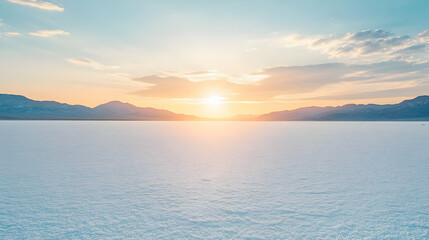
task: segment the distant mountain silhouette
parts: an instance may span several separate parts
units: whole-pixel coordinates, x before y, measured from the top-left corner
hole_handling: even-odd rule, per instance
[[[309,107],[293,110],[289,110],[274,112],[262,115],[256,118],[255,120],[266,121],[389,121],[412,120],[429,120],[429,96],[420,96],[413,99],[404,101],[398,104],[380,105],[373,104],[363,105],[350,104],[337,107]]]
[[[52,120],[151,120],[210,120],[189,115],[177,114],[170,111],[146,107],[137,107],[131,104],[114,101],[103,104],[93,108],[80,105],[72,105],[50,101],[35,101],[19,95],[4,94],[0,94],[0,119],[9,120],[17,119]],[[429,96],[421,96],[410,100],[406,100],[398,104],[380,105],[373,104],[363,105],[350,104],[337,107],[309,107],[293,110],[289,110],[274,112],[258,116],[238,116],[227,120],[273,121],[395,121],[418,120],[429,120]]]
[[[152,108],[141,108],[127,103],[123,103],[118,101],[114,101],[100,105],[94,108],[91,108],[80,105],[72,105],[50,101],[35,101],[19,95],[4,94],[0,94],[0,119],[28,119],[51,120],[59,119],[76,120],[80,119],[85,120],[201,120],[200,118],[193,116],[178,114],[169,111]]]
[[[170,111],[157,109],[149,107],[137,107],[131,104],[118,101],[112,101],[93,108],[93,112],[100,118],[115,119],[141,119],[164,120],[198,120],[199,118],[194,116],[179,114],[174,113]]]

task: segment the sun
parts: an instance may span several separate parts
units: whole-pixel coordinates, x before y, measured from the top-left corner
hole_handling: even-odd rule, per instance
[[[209,97],[205,99],[205,103],[212,105],[217,105],[222,103],[224,101],[222,100],[226,98],[218,96],[217,96],[213,96]]]

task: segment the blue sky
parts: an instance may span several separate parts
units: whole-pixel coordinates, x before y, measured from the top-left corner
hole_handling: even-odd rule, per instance
[[[116,99],[130,102],[137,105],[164,108],[179,112],[208,116],[226,116],[238,114],[253,114],[312,105],[338,105],[349,102],[364,103],[389,103],[429,92],[427,61],[429,18],[429,1],[194,1],[88,1],[66,0],[47,1],[35,0],[1,0],[0,5],[0,55],[0,92],[22,94],[38,99],[48,99],[92,106]],[[223,100],[215,106],[205,103],[214,98]]]

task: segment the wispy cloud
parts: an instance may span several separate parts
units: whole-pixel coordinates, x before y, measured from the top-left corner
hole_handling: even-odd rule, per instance
[[[57,35],[69,35],[69,32],[66,32],[62,30],[39,30],[39,31],[27,33],[30,35],[40,37],[49,37]]]
[[[3,37],[7,37],[18,36],[22,34],[18,32],[14,32],[10,31],[10,27],[8,24],[4,23],[3,19],[0,18],[0,29],[2,29],[8,32],[0,32],[0,38]],[[9,31],[7,31],[8,29]]]
[[[116,69],[120,68],[117,66],[113,66],[105,65],[88,58],[83,59],[71,58],[64,59],[70,63],[80,66],[89,67],[96,70],[103,70]]]
[[[4,20],[0,18],[0,28],[6,29],[8,26],[7,24],[2,21]]]
[[[0,33],[0,37],[4,36],[9,37],[19,36],[22,34],[18,32],[3,32],[5,33]]]
[[[378,29],[374,30],[370,29],[352,33],[324,36],[319,35],[313,36],[304,36],[297,34],[291,34],[279,38],[271,39],[271,41],[284,47],[289,47],[306,46],[311,49],[320,51],[330,56],[330,58],[355,59],[361,61],[385,61],[391,59],[401,59],[409,61],[429,60],[424,56],[419,56],[428,49],[429,41],[429,30],[425,30],[414,37],[408,35],[396,36],[392,33],[387,31]]]
[[[133,93],[141,96],[173,99],[203,99],[212,95],[224,97],[224,102],[243,102],[254,103],[259,102],[300,100],[317,97],[328,99],[338,95],[351,94],[358,99],[360,92],[365,99],[365,93],[371,91],[384,91],[405,88],[412,88],[417,89],[418,86],[426,86],[429,79],[429,63],[420,63],[401,61],[386,61],[377,63],[361,64],[334,63],[302,66],[284,66],[268,68],[256,73],[246,75],[259,77],[258,81],[249,81],[245,84],[232,81],[234,77],[227,77],[202,81],[194,81],[188,77],[195,75],[206,74],[206,72],[187,73],[187,77],[183,75],[170,75],[164,76],[152,75],[133,79],[148,85]]]
[[[61,7],[57,5],[47,2],[36,0],[6,0],[12,3],[14,3],[26,6],[37,8],[49,11],[64,11],[64,8]]]
[[[22,34],[18,32],[6,32],[5,35],[8,36],[19,36]]]
[[[429,42],[429,29],[426,30],[422,32],[417,35],[417,39],[421,42],[427,42],[425,43]]]

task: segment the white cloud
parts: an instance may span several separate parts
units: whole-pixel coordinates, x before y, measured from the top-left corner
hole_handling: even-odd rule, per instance
[[[3,32],[5,33],[0,33],[0,37],[6,36],[7,37],[19,36],[22,34],[18,32]]]
[[[391,59],[398,58],[409,61],[414,61],[425,60],[429,60],[424,56],[416,56],[427,50],[429,43],[429,30],[426,30],[413,37],[407,35],[397,36],[390,32],[382,30],[365,30],[358,32],[339,35],[321,36],[303,36],[296,34],[292,34],[272,40],[286,47],[306,46],[311,49],[320,51],[332,58],[355,59],[362,61],[385,61]]]
[[[22,34],[18,32],[6,32],[5,35],[8,36],[19,36]]]
[[[49,11],[60,11],[60,12],[64,10],[64,8],[63,8],[51,3],[37,0],[6,0],[12,3],[14,3],[26,6],[33,7]]]
[[[112,66],[104,65],[100,63],[88,58],[83,59],[69,58],[65,59],[65,60],[73,64],[81,66],[89,67],[96,70],[103,70],[116,69],[120,68],[117,66]]]
[[[428,43],[429,41],[429,29],[426,30],[418,34],[417,37],[418,38],[420,42],[424,42]]]
[[[6,29],[8,27],[6,23],[5,24],[1,18],[0,19],[0,28]]]
[[[28,33],[29,35],[41,37],[49,37],[57,35],[69,35],[69,33],[62,30],[38,30],[40,31],[32,32]]]

